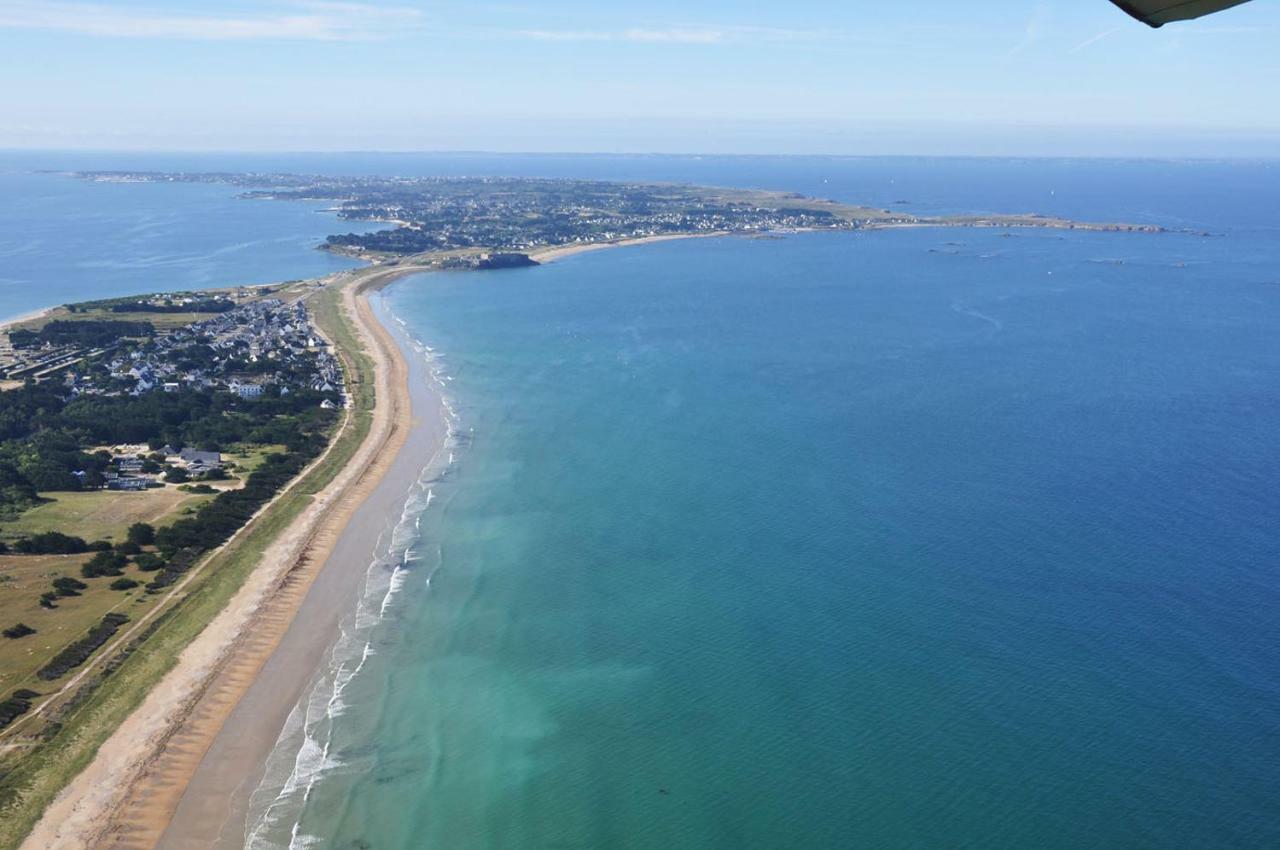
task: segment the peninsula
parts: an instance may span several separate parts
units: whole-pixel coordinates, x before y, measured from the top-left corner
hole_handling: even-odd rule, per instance
[[[652,183],[506,177],[448,178],[330,177],[285,174],[189,173],[94,171],[74,174],[83,179],[114,182],[188,182],[228,184],[240,188],[247,199],[330,201],[341,219],[393,223],[394,229],[330,235],[322,248],[376,262],[413,257],[434,268],[498,268],[534,263],[551,252],[652,239],[712,235],[747,235],[794,231],[845,231],[905,227],[1037,228],[1096,231],[1161,232],[1159,225],[1081,222],[1035,214],[928,216],[773,191]]]
[[[375,316],[365,296],[396,277],[426,270],[509,268],[616,245],[690,237],[915,227],[972,227],[1159,232],[1155,225],[1084,223],[1035,215],[926,217],[779,192],[601,181],[500,178],[336,178],[273,174],[83,172],[78,177],[94,181],[201,182],[235,185],[247,200],[328,200],[342,219],[393,224],[372,232],[329,235],[320,248],[367,261],[370,267],[313,281],[143,295],[67,305],[9,324],[0,351],[0,577],[7,585],[0,662],[0,848],[56,846],[120,846],[124,835],[146,847],[167,839],[207,847],[225,823],[243,815],[243,793],[353,594],[369,533],[407,491],[396,465],[410,451],[418,461],[440,450],[446,426],[393,335]],[[225,724],[238,728],[234,741],[218,734]],[[271,688],[253,688],[270,670]]]

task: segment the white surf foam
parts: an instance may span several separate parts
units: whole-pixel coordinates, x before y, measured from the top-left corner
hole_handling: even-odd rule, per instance
[[[406,495],[400,515],[380,533],[373,547],[362,592],[352,613],[346,619],[321,671],[293,711],[267,760],[263,779],[251,795],[244,845],[251,850],[312,847],[318,839],[302,832],[302,818],[316,785],[329,775],[346,767],[334,754],[336,721],[349,708],[343,695],[364,670],[369,659],[375,655],[376,629],[395,616],[395,602],[414,572],[428,566],[421,585],[428,588],[439,565],[440,550],[435,546],[434,563],[426,564],[419,552],[422,516],[438,497],[434,487],[447,467],[456,463],[458,413],[452,401],[442,391],[449,379],[437,352],[414,339],[411,346],[424,360],[447,422],[446,439],[424,466]]]

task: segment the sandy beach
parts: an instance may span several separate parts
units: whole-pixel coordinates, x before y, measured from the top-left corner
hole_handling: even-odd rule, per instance
[[[288,714],[316,670],[344,614],[351,610],[368,568],[374,545],[398,499],[403,502],[411,481],[443,443],[446,431],[438,397],[433,397],[419,365],[415,370],[392,334],[376,317],[368,297],[394,278],[420,271],[412,268],[363,270],[338,276],[331,285],[342,287],[341,300],[372,362],[377,395],[369,430],[350,462],[261,554],[257,568],[226,607],[183,652],[175,665],[103,745],[86,768],[57,796],[22,846],[34,850],[50,848],[240,847],[246,801]]]
[[[340,288],[341,302],[371,360],[376,400],[368,433],[349,463],[263,551],[253,572],[228,604],[184,650],[174,666],[105,742],[85,769],[59,793],[22,845],[25,850],[51,848],[164,848],[170,850],[243,847],[250,801],[290,714],[321,668],[344,619],[355,611],[378,540],[399,513],[414,481],[439,452],[448,434],[441,401],[429,382],[424,361],[410,356],[403,330],[380,321],[369,298],[396,278],[424,272],[419,266],[372,267],[334,276],[326,284]],[[551,248],[530,254],[544,264],[591,251],[684,239],[720,237],[724,232],[666,235]]]
[[[682,234],[670,234],[602,242],[588,243],[551,247],[528,252],[529,257],[539,263],[547,263],[584,253],[611,248],[634,246],[669,241],[700,238],[709,238],[730,235],[727,231],[714,231],[714,232]]]
[[[361,594],[377,542],[389,535],[410,490],[424,469],[438,458],[448,430],[439,399],[426,374],[426,363],[421,358],[400,356],[404,373],[395,391],[413,413],[395,450],[385,455],[376,480],[352,512],[342,520],[342,530],[327,555],[328,562],[310,588],[305,601],[289,629],[226,720],[226,729],[234,732],[217,736],[191,777],[157,846],[164,848],[243,848],[250,797],[262,779],[265,761],[276,744],[289,715],[324,664],[343,621],[349,619]],[[392,325],[384,332],[401,355],[405,344],[401,329]]]
[[[59,793],[22,845],[23,850],[57,848],[163,848],[170,850],[243,847],[250,800],[290,713],[319,670],[344,618],[354,610],[378,539],[399,512],[414,480],[438,453],[448,432],[440,400],[427,380],[425,363],[406,355],[407,341],[377,318],[369,298],[394,279],[423,272],[420,267],[370,268],[336,275],[327,285],[341,287],[341,302],[373,364],[376,400],[369,431],[351,461],[261,554],[258,565],[231,601],[182,653],[175,665],[105,742],[85,769]],[[666,235],[545,249],[530,256],[545,263],[592,251],[682,239],[724,236],[712,233]]]
[[[413,482],[438,453],[448,433],[441,402],[427,379],[425,363],[408,355],[403,332],[378,320],[369,298],[394,279],[424,271],[420,267],[367,268],[335,276],[327,285],[341,287],[341,302],[373,364],[376,400],[369,431],[351,461],[262,553],[257,567],[229,604],[185,649],[172,669],[104,743],[88,766],[56,797],[21,847],[27,850],[51,848],[164,848],[170,850],[243,847],[250,800],[290,713],[320,669],[344,618],[354,611],[378,540],[401,508]],[[590,251],[676,240],[727,235],[714,232],[657,236],[546,249],[530,255],[543,264]]]
[[[0,333],[6,333],[10,328],[30,322],[38,321],[46,317],[59,308],[57,307],[47,307],[39,310],[36,310],[0,321]]]

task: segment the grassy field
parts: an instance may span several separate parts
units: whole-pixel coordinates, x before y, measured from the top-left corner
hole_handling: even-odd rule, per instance
[[[120,542],[128,526],[136,522],[163,523],[195,508],[212,497],[180,491],[173,485],[136,492],[105,491],[101,490],[42,494],[48,501],[24,512],[15,519],[0,523],[0,537],[9,538],[27,536],[44,531],[53,530],[81,537],[88,541],[103,539]]]
[[[65,492],[41,494],[48,501],[24,512],[14,519],[0,522],[0,539],[11,539],[50,530],[77,535],[89,541],[104,539],[114,542],[121,541],[128,526],[138,522],[146,522],[158,527],[193,512],[214,496],[197,494],[174,485],[134,492],[106,491]],[[286,451],[284,445],[238,445],[223,453],[224,460],[234,464],[233,476],[227,480],[208,482],[217,490],[241,486],[244,479],[262,464],[267,455]],[[0,615],[4,614],[4,606],[0,601]]]
[[[892,215],[891,211],[887,210],[840,203],[835,201],[771,191],[720,188],[704,190],[705,197],[714,202],[727,204],[734,203],[766,208],[787,208],[829,212],[837,218],[849,220],[854,219],[876,219]]]
[[[245,478],[261,465],[267,454],[286,452],[286,446],[275,444],[277,445],[237,445],[222,453],[224,461],[235,464],[234,474],[240,478]]]
[[[80,637],[105,614],[111,611],[119,611],[134,618],[155,604],[159,597],[147,596],[140,587],[127,591],[111,591],[108,584],[115,579],[103,577],[87,581],[89,588],[79,596],[61,598],[53,610],[42,608],[38,603],[40,594],[50,589],[50,581],[59,576],[80,577],[79,566],[90,557],[84,554],[45,556],[0,556],[0,628],[7,628],[21,622],[37,630],[35,634],[17,639],[0,638],[0,693],[5,695],[22,686],[41,691],[52,686],[34,679],[34,673],[67,644]],[[152,578],[130,566],[123,574],[143,584]]]
[[[20,323],[16,327],[32,330],[38,330],[49,322],[57,320],[87,321],[92,320],[117,320],[150,322],[159,330],[170,330],[214,317],[217,313],[153,313],[143,312],[119,313],[103,309],[91,309],[73,313],[64,307],[59,307],[37,320]]]
[[[97,748],[143,699],[148,691],[170,668],[182,650],[227,603],[254,568],[266,546],[310,503],[312,497],[346,466],[369,431],[374,397],[371,360],[360,348],[352,325],[340,307],[336,288],[316,292],[308,301],[318,326],[337,343],[344,360],[355,404],[346,426],[337,437],[329,454],[308,472],[301,482],[271,505],[235,542],[216,553],[184,596],[159,617],[159,622],[140,650],[132,653],[107,677],[59,717],[60,726],[41,739],[38,746],[12,750],[0,764],[0,850],[16,847],[58,791],[89,762]]]
[[[73,312],[65,306],[59,306],[37,319],[16,323],[13,327],[37,331],[50,321],[59,320],[120,320],[149,322],[162,331],[169,331],[186,325],[216,317],[218,313],[198,312],[169,313],[165,312],[116,312],[106,307],[85,309]],[[291,302],[306,290],[296,283],[273,287],[270,293],[257,292],[253,287],[242,291],[253,293],[246,297],[239,297],[241,287],[209,288],[200,291],[212,295],[221,295],[229,297],[241,304],[247,304],[270,297],[280,298]]]

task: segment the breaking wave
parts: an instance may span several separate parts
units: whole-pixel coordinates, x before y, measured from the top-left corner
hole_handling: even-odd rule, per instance
[[[464,443],[458,432],[459,417],[453,402],[443,391],[452,378],[445,373],[441,354],[412,336],[402,319],[393,315],[403,338],[425,364],[446,421],[445,439],[421,470],[406,495],[400,515],[379,533],[371,552],[362,592],[353,611],[343,619],[337,638],[317,676],[288,717],[282,731],[266,761],[264,776],[249,798],[244,845],[249,850],[299,850],[316,845],[319,840],[302,832],[301,817],[314,789],[324,777],[345,767],[334,754],[335,725],[348,706],[343,697],[375,653],[377,628],[395,616],[395,601],[411,577],[417,574],[428,587],[440,562],[440,552],[428,550],[420,535],[422,518],[438,497],[436,491],[456,461],[456,449]]]

